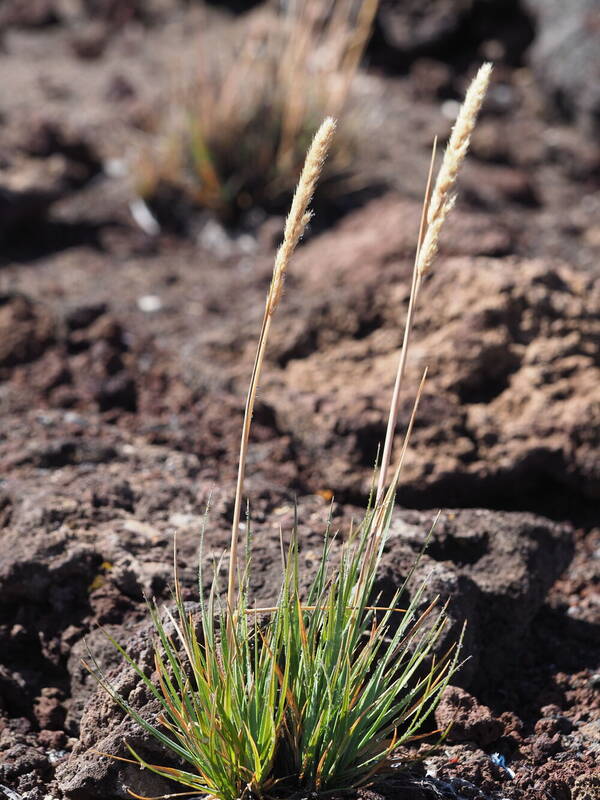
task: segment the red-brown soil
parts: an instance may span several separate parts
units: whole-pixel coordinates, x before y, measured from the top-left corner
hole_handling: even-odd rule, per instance
[[[401,341],[422,187],[433,136],[447,137],[451,110],[473,64],[493,50],[499,63],[435,269],[422,290],[399,425],[405,426],[422,368],[430,368],[380,580],[384,593],[400,583],[438,507],[444,511],[421,569],[431,592],[450,598],[452,636],[467,619],[466,664],[436,713],[439,726],[457,720],[442,748],[363,794],[377,797],[584,800],[600,797],[600,332],[599,154],[591,132],[591,93],[565,81],[572,119],[560,118],[550,105],[560,76],[539,72],[540,35],[529,17],[536,2],[510,3],[512,19],[493,2],[496,39],[475,0],[460,12],[438,0],[424,17],[419,4],[383,3],[371,50],[371,69],[359,74],[351,124],[360,123],[355,184],[367,187],[358,206],[330,205],[296,256],[275,325],[253,430],[247,486],[255,529],[254,589],[259,599],[273,598],[280,573],[278,527],[289,531],[298,500],[303,563],[308,575],[315,561],[333,495],[334,524],[343,530],[366,502]],[[133,191],[124,166],[168,93],[173,72],[194,59],[196,38],[205,18],[201,3],[34,2],[6,2],[2,10],[0,189],[0,798],[79,800],[127,797],[126,788],[155,796],[169,789],[140,772],[92,754],[92,748],[119,750],[124,736],[137,736],[81,667],[85,642],[125,687],[129,679],[95,627],[102,625],[144,659],[149,643],[143,595],[168,598],[174,533],[178,538],[180,569],[192,601],[199,531],[210,498],[204,557],[219,556],[227,545],[245,386],[282,219],[259,215],[230,232],[202,214],[186,212],[186,235],[143,233],[130,213]],[[222,30],[244,23],[209,9]]]

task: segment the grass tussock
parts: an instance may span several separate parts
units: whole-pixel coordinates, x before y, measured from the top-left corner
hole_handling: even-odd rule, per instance
[[[421,381],[397,467],[388,486],[387,475],[396,422],[395,409],[409,338],[411,318],[423,273],[431,262],[428,242],[437,242],[440,221],[448,214],[452,189],[490,76],[487,64],[478,74],[458,118],[436,182],[430,169],[415,262],[406,336],[399,363],[378,490],[359,528],[350,532],[335,559],[327,529],[318,567],[306,593],[300,591],[297,530],[293,530],[287,555],[283,559],[283,579],[276,606],[268,609],[254,609],[250,595],[251,544],[248,538],[242,572],[238,570],[239,527],[251,419],[271,322],[281,297],[283,282],[289,261],[310,216],[308,208],[334,132],[333,120],[324,121],[310,146],[285,229],[266,303],[245,411],[230,552],[227,598],[222,602],[215,573],[208,599],[203,598],[202,557],[199,578],[199,611],[193,612],[184,604],[176,573],[173,609],[149,604],[155,634],[153,674],[149,676],[116,640],[112,642],[162,709],[154,719],[143,718],[94,665],[96,679],[141,727],[164,746],[177,766],[150,764],[130,747],[133,762],[181,785],[182,795],[205,794],[223,800],[245,797],[269,798],[297,792],[328,792],[364,786],[392,764],[396,747],[440,731],[421,731],[458,666],[460,641],[442,655],[438,651],[448,616],[436,599],[426,604],[427,583],[409,587],[410,574],[389,603],[380,608],[373,593],[389,531],[401,470],[425,377]],[[405,592],[412,597],[406,609],[398,606]]]
[[[154,675],[149,678],[116,641],[115,645],[162,708],[155,721],[144,719],[104,678],[98,678],[118,704],[182,763],[176,768],[148,763],[131,747],[132,760],[163,777],[171,778],[189,791],[228,800],[249,796],[286,796],[300,789],[311,791],[341,790],[363,785],[391,763],[395,747],[421,737],[421,728],[456,668],[459,647],[454,647],[437,661],[432,655],[445,626],[445,611],[432,603],[420,611],[425,586],[419,586],[407,609],[396,608],[404,587],[399,588],[392,602],[381,610],[369,605],[385,535],[375,550],[369,547],[379,515],[371,509],[361,529],[344,546],[334,574],[330,574],[330,541],[326,534],[319,567],[305,598],[300,595],[298,569],[298,545],[295,533],[285,563],[283,583],[277,605],[261,614],[249,605],[248,561],[237,598],[231,637],[224,633],[230,623],[227,608],[218,602],[215,582],[207,602],[201,601],[199,615],[186,609],[176,583],[175,609],[162,615],[155,603],[150,608],[156,636]],[[389,528],[390,509],[383,527]]]
[[[245,21],[235,42],[216,44],[208,32],[199,43],[200,60],[195,77],[185,89],[175,92],[156,139],[141,153],[134,167],[136,187],[141,197],[150,202],[164,189],[178,191],[194,206],[211,210],[226,223],[236,222],[250,207],[280,212],[286,209],[302,167],[306,150],[322,119],[327,115],[339,117],[346,107],[352,83],[367,42],[379,0],[299,0],[285,5],[277,18],[259,15]],[[339,192],[338,181],[347,173],[352,145],[348,138],[344,147],[339,143],[323,177],[322,191]]]

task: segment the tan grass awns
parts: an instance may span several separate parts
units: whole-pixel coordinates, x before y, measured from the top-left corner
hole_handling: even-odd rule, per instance
[[[467,153],[471,135],[489,83],[492,65],[486,62],[480,68],[468,89],[451,134],[433,190],[431,186],[437,139],[434,141],[430,168],[424,200],[404,335],[392,397],[377,488],[376,501],[378,505],[384,500],[388,469],[390,464],[398,414],[400,394],[405,369],[411,330],[422,278],[431,267],[438,248],[439,235],[445,219],[455,202],[455,196],[452,192],[461,165]]]
[[[474,127],[489,84],[492,67],[491,63],[483,63],[469,87],[451,134],[432,194],[427,217],[427,227],[423,243],[418,256],[418,272],[421,277],[429,270],[437,252],[440,231],[445,219],[455,202],[455,197],[452,193],[460,167],[466,155]]]
[[[273,314],[280,300],[287,266],[292,255],[311,217],[308,207],[311,200],[335,131],[336,122],[329,116],[322,123],[315,136],[307,153],[306,160],[293,199],[290,211],[286,221],[283,241],[277,253],[274,266],[273,276],[268,298],[268,313]]]

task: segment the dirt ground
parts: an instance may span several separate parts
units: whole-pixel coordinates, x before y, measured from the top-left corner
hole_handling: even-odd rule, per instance
[[[421,568],[435,593],[451,600],[452,635],[467,620],[466,663],[437,711],[438,726],[456,718],[450,738],[432,754],[422,745],[399,755],[411,765],[361,794],[370,798],[600,799],[600,152],[598,148],[597,58],[584,64],[551,49],[552,33],[569,29],[575,55],[598,43],[598,9],[583,0],[560,16],[560,4],[528,2],[398,3],[382,2],[364,70],[357,77],[347,123],[359,128],[354,181],[365,190],[326,206],[297,254],[275,324],[253,430],[247,485],[255,531],[254,590],[258,599],[273,598],[279,575],[279,527],[289,532],[298,501],[303,564],[310,573],[333,499],[333,523],[343,531],[367,500],[401,340],[423,186],[433,137],[447,138],[457,103],[477,62],[495,59],[494,81],[460,183],[459,201],[442,240],[438,263],[423,288],[398,428],[404,429],[424,364],[430,368],[380,582],[384,592],[401,582],[438,508],[443,514]],[[199,34],[209,26],[214,40],[249,19],[217,7],[182,1],[5,0],[0,9],[0,656],[0,799],[106,800],[170,790],[137,770],[96,755],[94,749],[119,753],[124,737],[136,737],[80,664],[88,646],[125,686],[128,679],[97,630],[100,624],[142,656],[148,641],[144,594],[168,599],[174,534],[184,583],[192,601],[199,532],[210,501],[204,557],[220,556],[228,540],[243,401],[282,218],[262,212],[227,230],[205,213],[186,210],[185,232],[157,213],[160,231],[141,230],[131,209],[136,197],[128,166],[180,71],[194,64]]]

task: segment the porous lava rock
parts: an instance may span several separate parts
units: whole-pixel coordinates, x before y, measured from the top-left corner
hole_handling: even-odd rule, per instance
[[[25,295],[14,293],[0,295],[0,368],[9,367],[32,360],[40,356],[54,340],[56,324],[52,314],[42,303],[34,301]]]
[[[424,579],[427,583],[422,603],[424,608],[438,594],[442,602],[450,598],[450,625],[439,650],[443,650],[459,636],[464,623],[468,623],[464,654],[472,657],[460,674],[463,683],[494,679],[518,649],[552,582],[568,563],[572,544],[569,529],[532,515],[475,510],[444,512],[434,531],[428,553],[421,559],[410,591]],[[91,800],[105,796],[124,797],[125,785],[142,794],[147,778],[134,767],[100,756],[94,750],[124,756],[123,740],[139,747],[144,755],[166,764],[165,755],[155,743],[124,715],[118,706],[101,690],[94,693],[89,679],[74,664],[83,653],[83,643],[74,646],[71,657],[71,704],[83,710],[78,741],[68,762],[57,769],[60,788],[72,800]],[[424,542],[432,518],[430,513],[411,511],[397,511],[376,589],[385,596],[401,585]],[[156,703],[98,631],[89,635],[87,645],[116,687],[143,714],[156,715]],[[147,620],[130,629],[111,625],[109,632],[122,642],[125,634],[129,653],[151,673],[151,629]],[[463,720],[466,737],[489,744],[502,729],[473,701],[466,709]],[[277,591],[275,579],[266,581],[258,574],[259,598],[271,599]],[[303,551],[303,567],[314,570],[317,563],[307,546]],[[471,697],[455,689],[457,699]],[[256,526],[256,539],[261,540],[260,525]],[[257,558],[257,565],[270,560]]]
[[[27,296],[14,293],[0,296],[0,379],[7,379],[2,389],[7,403],[20,405],[35,396],[45,404],[62,407],[71,407],[82,404],[91,405],[102,411],[117,409],[136,411],[138,399],[137,371],[129,352],[131,339],[119,321],[100,304],[76,308],[60,320],[49,305]]]
[[[165,750],[121,709],[104,690],[99,690],[87,701],[80,729],[80,737],[68,762],[58,767],[57,776],[61,790],[72,800],[87,800],[109,797],[126,799],[129,795],[128,787],[148,797],[178,791],[175,785],[133,765],[110,758],[107,754],[127,759],[131,757],[125,742],[151,763],[167,764]],[[77,655],[82,654],[90,661],[90,656],[102,662],[104,670],[110,663],[117,664],[105,674],[112,686],[143,718],[154,722],[161,706],[150,694],[133,671],[125,666],[106,637],[107,632],[122,638],[124,629],[116,631],[112,627],[109,632],[97,631],[89,636],[84,650],[83,643],[76,650]],[[148,676],[154,675],[153,646],[147,622],[135,631],[128,631],[127,649]]]
[[[436,722],[441,730],[445,730],[450,727],[448,737],[450,741],[474,741],[484,748],[497,741],[503,731],[502,721],[494,718],[490,709],[477,701],[473,696],[459,687],[449,686],[445,691],[435,713]]]
[[[499,512],[482,509],[443,510],[438,519],[430,513],[403,510],[395,515],[382,565],[383,588],[387,583],[396,586],[425,545],[427,534],[434,525],[426,552],[420,559],[414,578],[415,585],[422,581],[427,587],[422,600],[423,608],[437,596],[442,602],[449,601],[450,625],[440,646],[441,651],[459,637],[464,627],[464,653],[469,657],[457,677],[463,687],[478,691],[502,679],[503,671],[514,662],[549,589],[567,566],[573,554],[572,529],[529,513]]]
[[[570,0],[569,4],[558,0],[525,0],[525,4],[532,14],[536,22],[537,34],[530,53],[530,60],[538,77],[547,90],[549,98],[554,107],[570,118],[575,118],[591,135],[596,135],[600,129],[600,11],[596,0]]]
[[[419,57],[426,56],[439,62],[464,64],[470,60],[476,60],[486,42],[494,40],[496,57],[516,64],[533,38],[533,27],[530,19],[520,0],[425,0],[382,0],[379,5],[371,51],[374,59],[392,71],[403,71]]]
[[[16,141],[4,142],[2,173],[0,180],[0,238],[15,241],[20,236],[26,241],[37,227],[38,238],[40,225],[48,221],[50,209],[56,203],[85,186],[101,169],[99,157],[81,132],[65,128],[53,121],[40,118],[33,120],[25,136],[12,134]]]
[[[400,498],[409,504],[544,508],[553,501],[551,487],[560,487],[593,499],[600,495],[600,469],[597,457],[600,423],[600,287],[593,277],[557,262],[513,258],[441,257],[421,290],[401,401],[398,432],[405,430],[423,369],[428,366],[428,376],[404,470]],[[270,393],[279,429],[290,432],[313,475],[313,486],[329,487],[337,497],[367,496],[378,447],[384,437],[386,416],[400,344],[408,291],[400,240],[392,234],[391,218],[382,210],[380,219],[371,216],[364,228],[356,214],[354,235],[336,240],[325,235],[308,245],[299,256],[298,281],[317,299],[300,331],[292,321],[275,345],[284,369],[273,378]],[[483,239],[498,235],[493,231],[482,231]],[[348,253],[344,241],[352,242]]]

